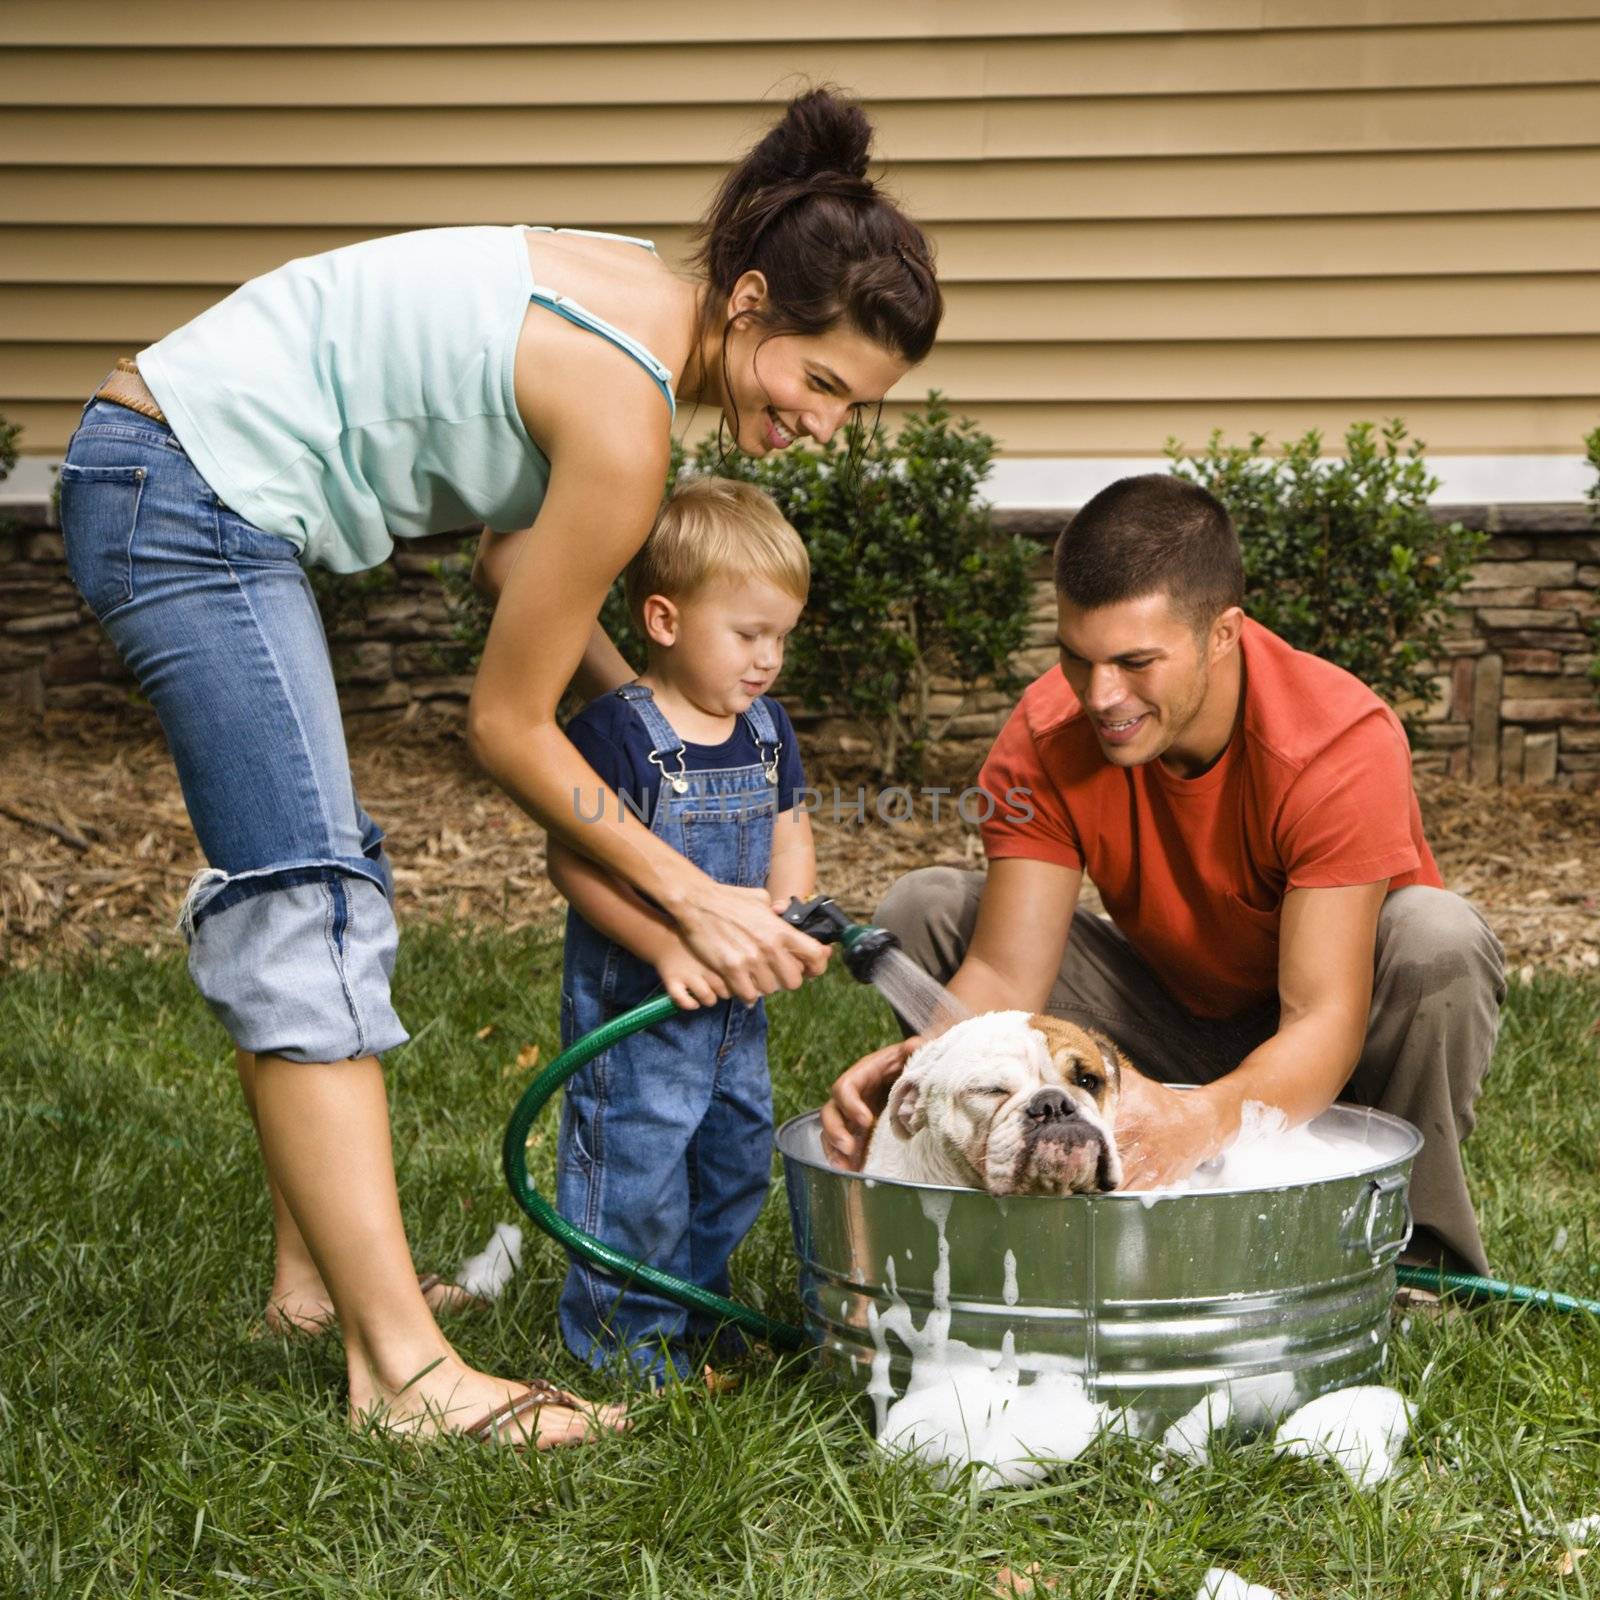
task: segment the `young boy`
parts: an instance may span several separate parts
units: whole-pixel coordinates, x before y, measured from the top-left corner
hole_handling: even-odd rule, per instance
[[[627,601],[647,640],[648,668],[640,678],[584,707],[565,730],[596,772],[659,836],[721,882],[765,889],[777,906],[814,894],[815,860],[809,817],[793,803],[804,782],[792,726],[778,703],[766,696],[807,596],[810,576],[806,547],[766,495],[747,484],[702,476],[674,492],[624,578]],[[718,978],[692,955],[665,914],[631,888],[552,838],[549,876],[569,902],[563,971],[561,1034],[563,1046],[664,988],[683,1009],[665,1023],[620,1042],[568,1080],[558,1151],[558,1203],[568,1220],[639,1260],[726,1295],[729,1257],[762,1208],[771,1172],[772,1118],[764,1006],[727,998]],[[575,1260],[560,1297],[559,1320],[568,1348],[597,1368],[622,1351],[638,1374],[656,1380],[695,1371],[692,1349],[715,1331],[710,1321],[660,1296]],[[597,817],[603,790],[574,795],[578,816]]]

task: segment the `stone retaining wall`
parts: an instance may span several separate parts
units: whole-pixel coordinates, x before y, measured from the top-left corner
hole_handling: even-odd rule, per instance
[[[1418,718],[1415,765],[1486,783],[1509,782],[1600,789],[1600,703],[1589,675],[1595,647],[1588,627],[1600,611],[1600,539],[1582,506],[1447,507],[1439,513],[1489,530],[1493,540],[1460,601],[1438,677],[1439,699]],[[149,714],[101,631],[78,600],[66,570],[61,540],[42,505],[0,521],[0,707],[118,710],[132,715]],[[463,703],[471,684],[433,567],[460,547],[457,536],[409,543],[377,580],[342,580],[333,586],[327,628],[346,713],[397,712],[430,702]],[[945,683],[931,702],[951,756],[976,760],[1003,720],[1015,697],[987,688],[964,697]],[[1019,675],[1032,677],[1054,663],[1054,600],[1045,556],[1041,556],[1026,646],[1015,662]],[[797,713],[796,721],[817,753],[854,758],[869,748],[860,731],[841,719]],[[1031,513],[1002,520],[1047,545],[1062,517]]]
[[[133,680],[70,582],[61,535],[50,525],[47,507],[0,514],[0,707],[20,705],[27,709],[86,709],[148,714]],[[348,714],[397,711],[417,702],[466,700],[471,684],[434,568],[461,548],[461,536],[410,541],[379,574],[329,582],[325,619],[343,707]]]
[[[1496,534],[1461,598],[1438,681],[1440,696],[1423,715],[1415,740],[1415,765],[1486,783],[1558,784],[1588,790],[1600,789],[1600,697],[1590,671],[1596,655],[1592,627],[1600,609],[1600,540],[1582,507],[1497,507],[1478,523]]]

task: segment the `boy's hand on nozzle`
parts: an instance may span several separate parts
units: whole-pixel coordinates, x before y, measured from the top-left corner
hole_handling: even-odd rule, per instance
[[[731,996],[728,986],[719,975],[697,958],[680,939],[675,939],[654,964],[666,991],[681,1010],[692,1010],[712,1006]]]

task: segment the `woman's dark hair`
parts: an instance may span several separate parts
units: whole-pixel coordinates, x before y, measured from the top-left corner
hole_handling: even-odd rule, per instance
[[[843,321],[913,365],[925,358],[934,341],[944,309],[929,243],[922,231],[866,176],[873,129],[858,101],[819,87],[792,99],[783,117],[727,176],[699,229],[694,264],[709,282],[704,313],[708,332],[742,274],[757,269],[766,279],[769,300],[763,313],[748,313],[769,335],[821,333]]]

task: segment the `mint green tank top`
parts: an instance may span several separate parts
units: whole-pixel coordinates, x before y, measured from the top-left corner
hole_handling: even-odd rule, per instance
[[[534,281],[525,232],[585,231],[479,225],[401,233],[288,263],[252,281],[138,355],[139,370],[197,469],[222,501],[249,523],[294,542],[304,563],[346,573],[376,566],[392,552],[394,540],[486,525],[509,532],[533,523],[546,491],[551,464],[527,433],[514,401],[514,361],[519,332],[530,300],[614,343],[649,371],[674,409],[672,374],[634,339]]]

